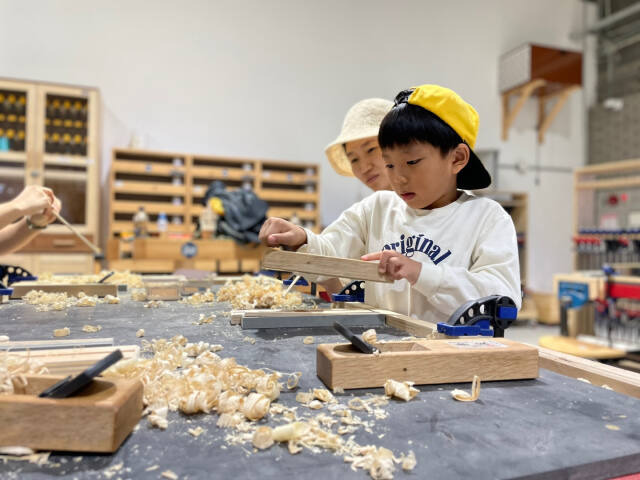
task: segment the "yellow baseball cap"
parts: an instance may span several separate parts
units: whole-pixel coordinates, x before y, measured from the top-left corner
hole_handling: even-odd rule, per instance
[[[395,106],[403,103],[407,103],[421,107],[433,113],[454,130],[470,148],[469,163],[457,174],[457,186],[462,189],[472,190],[486,188],[491,184],[491,177],[474,151],[479,125],[479,115],[475,109],[452,90],[441,86],[427,84],[403,91],[395,98]]]

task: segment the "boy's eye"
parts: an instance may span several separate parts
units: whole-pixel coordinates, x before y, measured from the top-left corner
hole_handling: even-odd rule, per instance
[[[393,165],[391,164],[386,164],[385,167],[389,169],[392,169],[393,167]]]
[[[368,149],[367,152],[367,153],[371,153],[377,149],[377,147],[372,147]]]
[[[408,164],[406,165],[414,165],[419,163],[422,159],[418,159],[414,160],[405,162]]]
[[[358,161],[358,158],[354,158],[356,157],[350,159],[351,164],[352,164]]]

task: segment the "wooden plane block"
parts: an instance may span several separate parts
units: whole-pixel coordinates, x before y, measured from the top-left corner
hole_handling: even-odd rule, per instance
[[[9,395],[0,395],[0,423],[3,427],[0,437],[0,446],[11,446],[18,445],[38,450],[112,453],[116,451],[141,418],[143,407],[142,395],[143,391],[142,383],[137,380],[111,379],[96,379],[76,396],[60,399],[38,398],[38,394],[64,377],[48,376],[27,376],[27,386]]]
[[[322,344],[317,347],[317,375],[331,390],[337,387],[347,389],[382,387],[389,378],[398,381],[411,381],[417,384],[432,384],[470,382],[476,374],[483,381],[538,378],[538,350],[534,347],[500,338],[466,338],[464,339],[379,342],[374,345],[382,352],[376,355],[364,354],[357,351],[349,344]]]
[[[78,348],[10,351],[8,355],[27,357],[42,363],[46,367],[51,375],[61,375],[78,374],[94,364],[112,352],[118,349],[123,353],[123,360],[136,359],[140,357],[140,347],[137,345],[122,345],[118,346],[110,346]]]
[[[182,298],[182,288],[180,283],[145,283],[145,291],[147,300],[159,300],[174,301]]]
[[[333,277],[350,278],[386,283],[390,283],[394,281],[378,273],[378,263],[359,260],[301,253],[278,250],[273,250],[264,255],[262,264],[264,269],[318,275],[327,275]]]
[[[113,284],[87,283],[89,284],[39,284],[36,282],[29,282],[25,281],[12,284],[13,292],[11,299],[20,299],[29,292],[33,290],[38,290],[46,292],[66,293],[71,296],[77,296],[81,291],[88,296],[94,296],[103,297],[107,295],[118,296],[118,286]]]

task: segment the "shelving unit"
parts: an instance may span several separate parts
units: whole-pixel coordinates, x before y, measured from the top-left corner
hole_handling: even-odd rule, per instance
[[[79,231],[92,240],[99,238],[99,174],[100,170],[99,105],[99,91],[94,88],[63,85],[22,80],[0,79],[0,95],[3,100],[0,104],[0,202],[10,201],[27,185],[42,185],[52,188],[62,203],[61,214]],[[93,269],[93,257],[90,250],[60,223],[51,225],[35,239],[14,255],[0,257],[0,263],[18,264],[35,272],[48,271],[55,273],[90,273]]]
[[[132,218],[140,206],[144,206],[149,218],[149,232],[153,235],[158,234],[157,223],[158,215],[165,212],[169,221],[167,236],[183,243],[190,239],[203,208],[202,202],[208,186],[214,180],[223,181],[230,190],[241,188],[251,189],[270,206],[267,216],[278,216],[289,219],[295,214],[308,227],[316,231],[320,230],[319,197],[319,167],[315,164],[290,163],[266,160],[126,149],[114,149],[112,155],[109,224],[109,261],[136,271],[161,271],[170,267],[169,263],[177,268],[196,263],[225,273],[253,271],[259,266],[254,258],[239,258],[237,251],[227,258],[215,258],[199,249],[201,257],[189,262],[175,258],[171,264],[167,260],[153,257],[159,250],[149,246],[164,239],[154,238],[144,239],[145,247],[140,247],[142,240],[136,240],[133,247],[129,244],[128,249],[134,256],[130,259],[122,259],[119,255],[128,248],[119,239],[132,235],[134,228]],[[208,242],[226,241],[215,239]]]

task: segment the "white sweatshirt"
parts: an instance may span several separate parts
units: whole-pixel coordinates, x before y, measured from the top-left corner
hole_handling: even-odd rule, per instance
[[[349,208],[319,235],[307,230],[307,243],[299,250],[323,255],[358,259],[362,255],[387,249],[392,249],[422,264],[418,281],[411,287],[407,280],[396,281],[392,284],[366,281],[365,302],[370,305],[409,315],[434,323],[446,321],[453,312],[465,302],[491,295],[503,295],[511,297],[520,309],[521,301],[518,251],[516,232],[511,218],[498,203],[488,198],[477,197],[461,191],[458,200],[441,208],[427,210],[411,208],[393,191],[381,191],[373,194]]]

